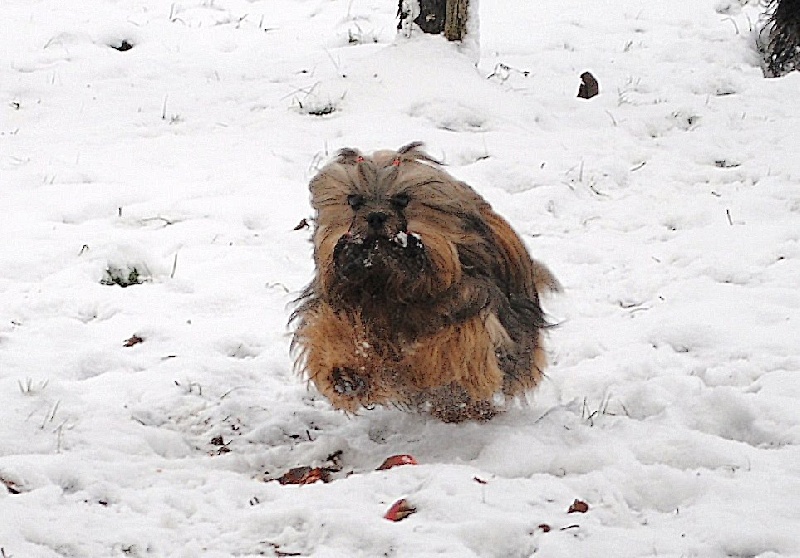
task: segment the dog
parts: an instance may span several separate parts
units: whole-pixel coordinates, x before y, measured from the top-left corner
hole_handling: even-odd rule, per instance
[[[764,77],[780,77],[792,71],[800,69],[800,0],[768,0],[767,5],[768,10],[767,19],[767,25],[762,29],[762,33],[766,32],[768,36],[766,40],[760,38],[759,43],[764,59]]]
[[[297,367],[335,407],[351,413],[381,405],[419,411],[449,422],[491,419],[504,405],[539,384],[547,361],[543,343],[544,332],[551,326],[540,305],[540,294],[561,290],[558,282],[546,266],[531,258],[522,240],[474,189],[445,172],[441,164],[422,150],[422,142],[414,142],[395,151],[378,151],[368,156],[355,149],[344,149],[310,181],[311,204],[316,213],[312,238],[316,275],[297,300],[290,323],[295,325],[292,342]]]

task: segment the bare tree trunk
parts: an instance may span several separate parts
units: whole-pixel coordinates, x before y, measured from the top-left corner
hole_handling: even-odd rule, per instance
[[[467,29],[469,0],[446,0],[446,13],[444,34],[447,40],[454,41],[461,41],[467,33]]]

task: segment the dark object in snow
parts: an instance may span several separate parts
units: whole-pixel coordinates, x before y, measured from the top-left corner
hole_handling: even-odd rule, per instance
[[[599,94],[599,85],[595,77],[589,72],[585,72],[580,75],[582,82],[579,87],[578,98],[589,99]]]
[[[140,270],[134,266],[129,268],[124,268],[111,267],[107,268],[105,277],[101,280],[101,284],[109,286],[117,285],[123,288],[126,288],[133,285],[139,285],[146,281],[146,277],[141,274]]]
[[[109,47],[116,50],[120,52],[125,52],[132,49],[134,45],[127,40],[123,39],[119,44],[110,44]]]
[[[397,522],[406,518],[417,511],[406,499],[400,499],[391,506],[388,511],[384,514],[384,518],[390,521]]]
[[[589,508],[588,504],[585,502],[577,499],[576,498],[569,508],[567,513],[584,513],[588,512]]]
[[[425,34],[444,34],[448,41],[461,41],[467,33],[467,24],[469,12],[469,0],[419,0],[419,15],[413,20]],[[398,29],[402,28],[405,20],[411,17],[410,8],[406,0],[399,0],[397,15],[400,20]]]
[[[216,450],[209,455],[223,455],[232,451],[228,446],[228,443],[225,442],[222,435],[214,436],[210,441],[210,445],[216,446]]]
[[[315,116],[326,116],[334,113],[338,109],[333,104],[329,102],[319,106],[311,108],[306,109],[307,114]],[[303,108],[301,104],[301,109]]]
[[[376,470],[385,470],[393,468],[398,466],[411,465],[417,465],[418,463],[414,457],[410,455],[406,454],[401,454],[392,456],[386,459]]]
[[[768,5],[769,12],[768,23],[762,30],[762,34],[767,33],[767,37],[763,41],[762,47],[765,65],[764,70],[765,77],[780,77],[792,71],[800,69],[800,0],[769,0]]]
[[[424,33],[433,34],[439,34],[443,33],[445,26],[446,0],[419,0],[420,12],[414,21]]]
[[[559,290],[559,283],[545,266],[531,258],[522,240],[475,190],[451,176],[416,142],[394,151],[386,150],[367,155],[350,148],[344,149],[310,181],[310,191],[315,215],[313,236],[316,276],[302,294],[291,321],[295,326],[292,347],[297,356],[297,367],[335,407],[351,413],[380,404],[429,413],[443,421],[488,420],[497,414],[496,402],[520,396],[539,385],[545,367],[544,332],[549,326],[539,302],[540,293]]]
[[[22,493],[22,491],[15,482],[0,476],[0,485],[3,485],[5,487],[9,494],[18,495]]]

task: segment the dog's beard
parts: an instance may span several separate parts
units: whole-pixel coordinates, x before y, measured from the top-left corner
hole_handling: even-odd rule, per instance
[[[370,297],[402,299],[412,295],[413,285],[418,282],[420,276],[428,271],[429,266],[422,240],[418,235],[401,231],[391,236],[381,235],[361,235],[348,233],[341,237],[334,248],[333,259],[337,288],[344,298],[361,298],[365,295]]]

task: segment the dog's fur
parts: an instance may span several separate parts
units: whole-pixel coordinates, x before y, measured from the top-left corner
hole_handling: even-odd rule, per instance
[[[542,333],[548,326],[539,302],[540,293],[560,289],[549,269],[531,259],[523,243],[507,223],[471,187],[447,174],[435,160],[420,150],[421,143],[412,143],[396,151],[379,151],[368,157],[353,149],[345,149],[310,182],[311,199],[316,216],[313,238],[316,275],[299,299],[292,320],[296,325],[292,346],[298,357],[298,367],[337,408],[352,412],[377,405],[393,405],[425,411],[447,422],[492,418],[499,397],[513,398],[538,385],[546,364]]]
[[[767,39],[761,46],[764,56],[764,72],[766,77],[780,77],[794,70],[800,70],[800,0],[768,0],[768,22],[762,32],[768,35]]]

